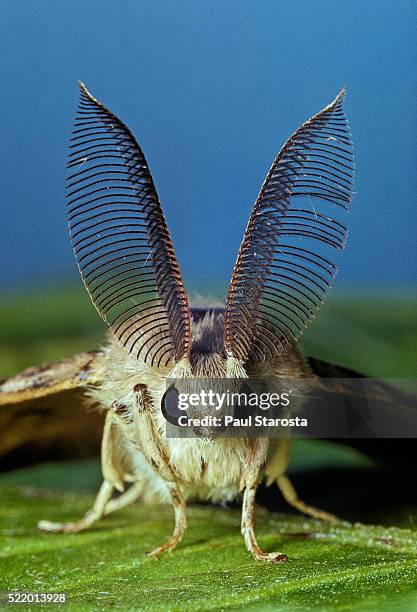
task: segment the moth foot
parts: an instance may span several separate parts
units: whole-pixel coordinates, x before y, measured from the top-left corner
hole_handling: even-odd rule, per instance
[[[157,558],[164,553],[174,549],[181,540],[182,538],[182,534],[178,534],[169,539],[165,544],[145,554],[148,556]]]
[[[288,561],[288,556],[280,552],[275,552],[267,553],[259,549],[256,551],[251,551],[253,556],[255,560],[259,560],[264,562],[273,563],[282,563]]]
[[[280,563],[288,561],[288,556],[280,552],[265,552],[261,549],[256,540],[255,535],[253,531],[245,532],[245,540],[247,547],[249,551],[252,555],[255,560],[259,560],[264,562],[273,563]]]
[[[96,517],[90,514],[88,514],[81,519],[77,521],[71,522],[54,522],[46,520],[42,520],[38,522],[38,529],[43,532],[48,533],[76,533],[86,529],[92,525],[95,521]]]
[[[58,522],[54,522],[46,520],[42,520],[40,521],[39,521],[37,526],[39,530],[43,532],[54,533],[61,533],[65,531],[65,528],[67,524]]]

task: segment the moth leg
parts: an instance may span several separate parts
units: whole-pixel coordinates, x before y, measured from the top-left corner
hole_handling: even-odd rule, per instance
[[[264,463],[265,463],[268,441],[263,439],[252,439],[249,453],[243,468],[242,484],[244,488],[242,507],[241,526],[241,532],[243,536],[246,547],[256,560],[260,560],[275,563],[287,561],[287,556],[280,552],[265,552],[261,549],[256,540],[254,524],[255,508],[255,497],[257,486]]]
[[[298,510],[302,513],[317,519],[332,523],[337,522],[339,519],[334,515],[325,511],[308,504],[299,498],[295,489],[291,482],[285,473],[287,469],[290,460],[291,438],[283,438],[279,440],[279,445],[271,463],[266,469],[267,481],[267,487],[275,481],[287,503]]]
[[[170,539],[163,545],[156,548],[147,554],[150,556],[157,557],[165,552],[174,548],[183,538],[187,526],[186,517],[186,505],[182,495],[177,486],[167,482],[169,488],[175,516],[175,525],[173,533]]]
[[[143,482],[135,482],[123,493],[114,499],[110,499],[106,505],[104,509],[104,516],[119,510],[126,507],[130,505],[136,501],[142,496],[143,488]]]
[[[244,492],[242,508],[241,531],[247,548],[256,560],[260,560],[274,563],[287,561],[288,557],[284,554],[279,552],[274,552],[268,553],[263,551],[258,544],[256,538],[254,528],[255,498],[256,490],[256,486],[250,488],[246,488]]]
[[[187,526],[186,517],[186,504],[178,484],[176,476],[170,464],[163,440],[154,419],[153,406],[145,385],[140,384],[135,386],[136,398],[138,409],[136,417],[138,419],[138,430],[141,436],[141,445],[145,455],[155,471],[163,480],[169,491],[174,510],[175,524],[173,533],[170,539],[163,545],[152,550],[148,555],[156,557],[173,548],[182,540]]]
[[[93,506],[82,518],[77,521],[64,523],[57,522],[53,522],[46,520],[39,521],[38,526],[39,529],[44,532],[55,533],[75,533],[86,529],[90,527],[104,515],[106,506],[109,501],[113,491],[113,487],[108,481],[104,480],[97,495]]]
[[[332,523],[338,522],[339,520],[336,516],[328,512],[315,507],[308,504],[299,498],[295,489],[288,477],[284,474],[283,474],[276,479],[277,484],[283,496],[289,505],[291,505],[302,513],[317,519]]]

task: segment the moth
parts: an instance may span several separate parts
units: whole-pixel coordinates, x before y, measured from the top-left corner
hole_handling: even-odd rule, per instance
[[[227,438],[209,434],[193,438],[169,438],[165,436],[164,398],[169,379],[285,379],[290,377],[302,385],[333,366],[304,357],[296,342],[327,295],[336,273],[335,254],[344,248],[347,234],[344,218],[352,201],[354,169],[352,143],[344,108],[345,90],[293,133],[275,158],[254,204],[233,271],[224,308],[196,308],[190,307],[164,215],[145,156],[128,127],[80,84],[80,99],[69,149],[67,189],[69,229],[75,257],[84,285],[97,311],[109,327],[109,340],[102,350],[27,371],[0,384],[0,403],[4,405],[48,396],[52,402],[64,391],[77,391],[77,402],[86,396],[104,411],[105,419],[101,450],[103,482],[92,508],[81,519],[68,523],[40,521],[41,531],[72,533],[89,528],[100,518],[140,499],[145,503],[158,501],[173,504],[175,523],[170,539],[148,554],[156,557],[180,543],[186,530],[186,501],[195,499],[222,502],[242,498],[241,530],[246,547],[255,559],[274,563],[288,559],[283,552],[264,552],[257,543],[254,524],[256,490],[261,480],[276,482],[287,502],[305,514],[332,522],[336,517],[301,501],[286,474],[290,448],[289,439]]]

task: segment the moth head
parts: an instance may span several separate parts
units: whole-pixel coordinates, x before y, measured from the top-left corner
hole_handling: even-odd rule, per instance
[[[347,233],[343,218],[349,208],[353,191],[353,154],[348,124],[343,110],[344,88],[331,103],[296,130],[278,153],[266,177],[252,211],[231,278],[224,311],[202,314],[200,324],[190,308],[174,249],[153,180],[142,150],[126,125],[94,97],[81,82],[79,107],[70,144],[67,187],[69,228],[76,259],[84,284],[99,314],[107,323],[120,346],[142,364],[171,378],[213,377],[242,378],[255,369],[288,354],[326,296],[336,273],[334,255],[344,247]]]

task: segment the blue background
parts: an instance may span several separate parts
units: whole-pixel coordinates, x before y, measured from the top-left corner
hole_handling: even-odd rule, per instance
[[[415,257],[417,170],[417,106],[416,102],[417,10],[416,1],[266,1],[182,2],[104,1],[3,1],[0,46],[2,60],[1,169],[1,245],[0,276],[8,291],[61,281],[72,283],[78,276],[66,230],[64,188],[67,143],[78,99],[77,80],[82,79],[92,92],[127,123],[144,149],[164,208],[186,284],[202,293],[214,284],[226,287],[253,201],[275,155],[293,129],[333,99],[344,83],[348,91],[346,107],[354,138],[356,158],[356,194],[350,217],[350,237],[336,287],[347,290],[410,292],[417,267]]]

